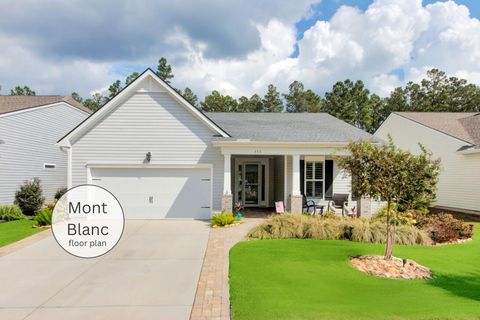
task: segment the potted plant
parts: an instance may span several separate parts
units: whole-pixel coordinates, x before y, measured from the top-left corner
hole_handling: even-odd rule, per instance
[[[234,216],[238,219],[236,220],[241,220],[243,216],[243,209],[244,209],[241,203],[242,202],[236,202],[234,206],[234,211],[233,209]]]

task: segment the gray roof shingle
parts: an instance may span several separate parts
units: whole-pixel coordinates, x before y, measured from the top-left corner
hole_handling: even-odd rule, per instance
[[[354,140],[364,139],[378,142],[381,141],[368,133],[334,117],[326,113],[217,113],[207,112],[206,115],[219,126],[232,136],[232,138],[225,138],[230,140],[247,139],[254,141],[274,141],[297,142],[314,142],[337,143],[344,143]]]
[[[480,146],[480,113],[476,112],[395,112],[396,114],[421,124],[425,126],[444,133],[474,145]]]
[[[70,96],[52,95],[25,96],[14,96],[6,95],[4,96],[0,95],[0,114],[4,114],[7,113],[36,107],[60,102],[65,102],[82,110],[91,114],[91,110],[85,107],[80,103],[75,100]]]

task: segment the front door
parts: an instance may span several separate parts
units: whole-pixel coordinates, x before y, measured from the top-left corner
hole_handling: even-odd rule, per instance
[[[246,163],[248,164],[244,164],[244,205],[249,206],[259,206],[260,176],[260,164],[250,164]]]
[[[237,158],[235,161],[235,167],[234,202],[240,202],[243,206],[250,207],[260,207],[267,206],[269,202],[269,186],[268,182],[269,176],[269,160],[266,158]]]

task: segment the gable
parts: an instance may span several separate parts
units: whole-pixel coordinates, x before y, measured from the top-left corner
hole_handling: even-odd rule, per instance
[[[168,93],[164,91],[148,90],[150,91],[137,91],[108,114],[94,124],[84,133],[71,141],[72,145],[87,145],[109,148],[109,150],[122,150],[126,148],[135,148],[140,145],[144,149],[153,144],[168,146],[175,148],[192,142],[207,144],[216,133],[204,123],[183,107]]]
[[[476,143],[475,142],[468,130],[462,123],[463,120],[476,115],[478,113],[462,112],[395,112],[394,114],[426,127],[470,144]]]
[[[190,104],[172,88],[158,77],[152,70],[148,69],[100,109],[69,133],[58,141],[58,146],[69,146],[86,134],[93,128],[116,113],[118,108],[125,104],[135,96],[146,95],[164,97],[160,100],[153,98],[159,108],[163,107],[159,101],[163,99],[164,103],[169,106],[165,110],[173,114],[175,108],[185,111],[190,115],[190,119],[194,119],[208,129],[212,135],[219,135],[225,137],[230,136],[223,129],[218,126],[200,111]],[[145,112],[139,115],[139,119],[143,117],[147,122],[149,118],[148,112],[156,111],[153,109],[141,110],[142,102],[140,101],[135,104],[139,107],[131,110],[132,114]],[[185,124],[193,125],[188,120]],[[167,96],[171,101],[166,103]],[[164,125],[159,122],[158,125]]]
[[[387,141],[389,134],[393,139],[394,144],[399,147],[410,151],[414,153],[420,153],[421,150],[418,144],[419,142],[423,145],[430,151],[441,150],[450,153],[457,151],[461,147],[466,145],[466,142],[447,134],[401,116],[392,112],[377,130],[374,135]]]

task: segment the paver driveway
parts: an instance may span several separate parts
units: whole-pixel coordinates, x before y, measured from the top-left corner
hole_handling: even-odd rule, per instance
[[[118,245],[109,253],[101,257],[93,259],[76,258],[63,251],[51,236],[45,239],[0,258],[0,319],[156,319],[189,319],[208,239],[209,228],[206,222],[198,221],[151,221],[134,220],[126,222],[124,234]]]

